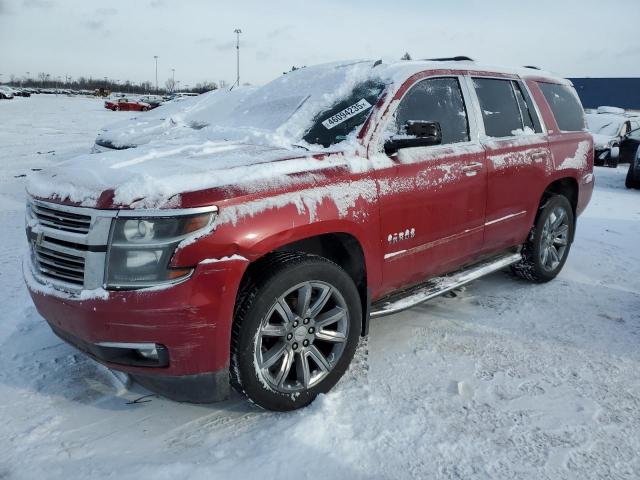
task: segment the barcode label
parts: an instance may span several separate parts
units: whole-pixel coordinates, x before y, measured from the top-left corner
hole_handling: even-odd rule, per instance
[[[371,104],[364,99],[362,99],[353,105],[348,107],[332,116],[321,123],[325,128],[330,129],[342,123],[350,118],[371,108]]]

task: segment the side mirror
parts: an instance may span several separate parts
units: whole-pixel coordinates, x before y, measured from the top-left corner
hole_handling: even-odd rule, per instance
[[[424,146],[432,146],[441,144],[442,140],[442,134],[439,122],[416,120],[408,120],[405,124],[403,129],[405,133],[401,135],[394,135],[385,142],[384,148],[387,156],[397,152],[399,149]]]

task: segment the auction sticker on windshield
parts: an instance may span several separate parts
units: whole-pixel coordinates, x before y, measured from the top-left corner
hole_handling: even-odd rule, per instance
[[[321,123],[328,129],[330,129],[342,123],[350,118],[368,109],[372,106],[366,99],[362,99],[353,105],[348,107],[341,111],[330,117],[326,120]]]

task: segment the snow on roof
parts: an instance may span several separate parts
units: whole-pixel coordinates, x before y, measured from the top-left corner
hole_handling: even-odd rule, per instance
[[[474,61],[444,61],[422,60],[412,60],[410,61],[400,61],[388,64],[382,64],[375,68],[382,68],[393,74],[396,79],[404,75],[408,77],[416,73],[429,70],[459,70],[496,73],[503,74],[520,76],[522,78],[546,78],[552,81],[570,85],[570,81],[547,71],[523,67],[510,67],[491,65],[478,63]]]

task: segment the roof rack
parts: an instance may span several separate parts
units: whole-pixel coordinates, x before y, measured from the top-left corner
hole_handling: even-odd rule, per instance
[[[435,58],[423,59],[426,61],[470,61],[474,62],[475,60],[467,56],[455,56],[453,57],[449,57]]]
[[[530,65],[526,65],[522,67],[525,68],[538,70],[540,70],[540,68],[536,66]]]

